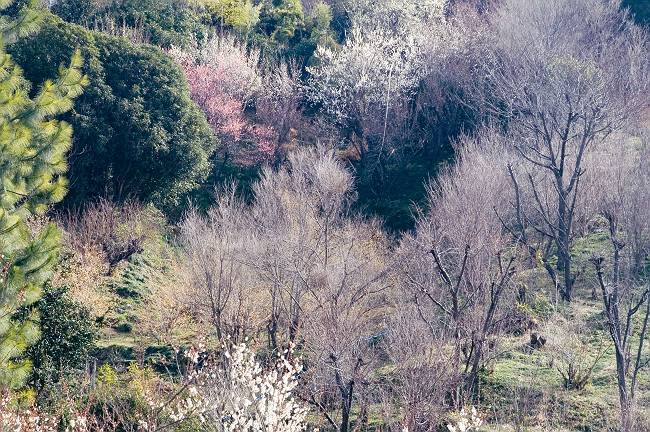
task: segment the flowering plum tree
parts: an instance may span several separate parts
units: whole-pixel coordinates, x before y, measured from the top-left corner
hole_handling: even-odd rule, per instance
[[[275,154],[278,144],[278,135],[273,126],[258,121],[246,111],[252,108],[254,100],[262,90],[262,75],[257,65],[259,56],[256,51],[247,52],[245,47],[240,46],[234,38],[215,36],[206,42],[187,51],[172,47],[170,54],[181,66],[186,74],[192,98],[204,112],[211,126],[222,142],[225,158],[233,158],[237,163],[250,164],[258,163],[269,159]]]

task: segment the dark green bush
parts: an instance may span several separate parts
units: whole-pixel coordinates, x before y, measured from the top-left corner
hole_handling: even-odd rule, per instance
[[[62,0],[57,2],[53,5],[51,10],[65,20],[70,22],[81,23],[86,21],[95,13],[97,9],[95,0]]]
[[[69,170],[70,190],[64,202],[65,206],[77,206],[104,196],[121,202],[131,198],[147,203],[151,203],[164,210],[177,210],[186,195],[204,181],[210,171],[209,159],[216,146],[216,141],[202,113],[190,99],[187,83],[182,72],[171,59],[159,49],[151,46],[136,46],[124,39],[91,32],[79,26],[67,23],[51,15],[39,33],[11,47],[17,63],[25,67],[27,79],[38,84],[54,74],[58,65],[68,60],[76,47],[80,47],[86,63],[85,70],[91,81],[89,88],[77,101],[74,109],[63,118],[74,126],[75,132]]]
[[[34,305],[39,314],[40,334],[38,341],[27,350],[26,354],[33,364],[33,384],[39,392],[49,389],[63,380],[84,370],[87,360],[97,338],[97,330],[87,308],[69,296],[67,287],[50,287],[45,288],[43,297]]]

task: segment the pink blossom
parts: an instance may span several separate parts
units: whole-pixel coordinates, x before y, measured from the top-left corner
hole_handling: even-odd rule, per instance
[[[275,153],[278,147],[278,135],[272,126],[255,121],[245,112],[250,102],[252,90],[251,77],[241,72],[247,61],[245,53],[231,50],[222,52],[218,49],[207,50],[210,56],[217,56],[208,60],[201,58],[196,59],[191,55],[177,49],[173,49],[169,52],[185,72],[190,89],[190,96],[204,112],[209,123],[223,145],[223,151],[240,163],[253,164],[269,160]],[[254,144],[252,149],[247,143]]]

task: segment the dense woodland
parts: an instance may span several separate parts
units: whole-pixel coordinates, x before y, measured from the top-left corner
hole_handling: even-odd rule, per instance
[[[650,431],[650,1],[637,0],[0,0],[0,432],[63,431],[291,432],[319,430],[343,432]]]

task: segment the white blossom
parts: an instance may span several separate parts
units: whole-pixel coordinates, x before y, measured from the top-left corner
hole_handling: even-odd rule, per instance
[[[306,95],[320,106],[330,119],[342,123],[356,119],[363,122],[370,118],[382,118],[387,111],[412,96],[432,64],[431,59],[441,47],[449,48],[453,45],[450,31],[445,18],[446,0],[382,0],[379,5],[375,0],[354,1],[349,5],[352,24],[344,45],[337,49],[323,46],[318,47],[315,54],[316,65],[307,69],[311,75]]]
[[[479,427],[483,424],[483,420],[479,416],[477,410],[473,406],[469,412],[463,408],[458,415],[458,417],[454,424],[448,424],[447,427],[450,432],[464,432],[477,431]]]
[[[187,351],[185,356],[196,369],[189,372],[186,381],[186,390],[181,397],[165,405],[164,412],[172,422],[179,423],[187,419],[196,418],[203,424],[205,429],[223,432],[297,432],[306,430],[305,420],[308,410],[293,398],[293,392],[298,383],[297,376],[301,369],[299,365],[291,362],[285,357],[280,358],[273,368],[266,369],[256,360],[254,355],[245,344],[240,344],[224,350],[221,363],[206,361],[199,369],[200,350],[193,348]],[[153,417],[152,421],[140,421],[140,428],[145,431],[161,430],[160,419]],[[150,401],[152,412],[157,412],[155,405]]]

